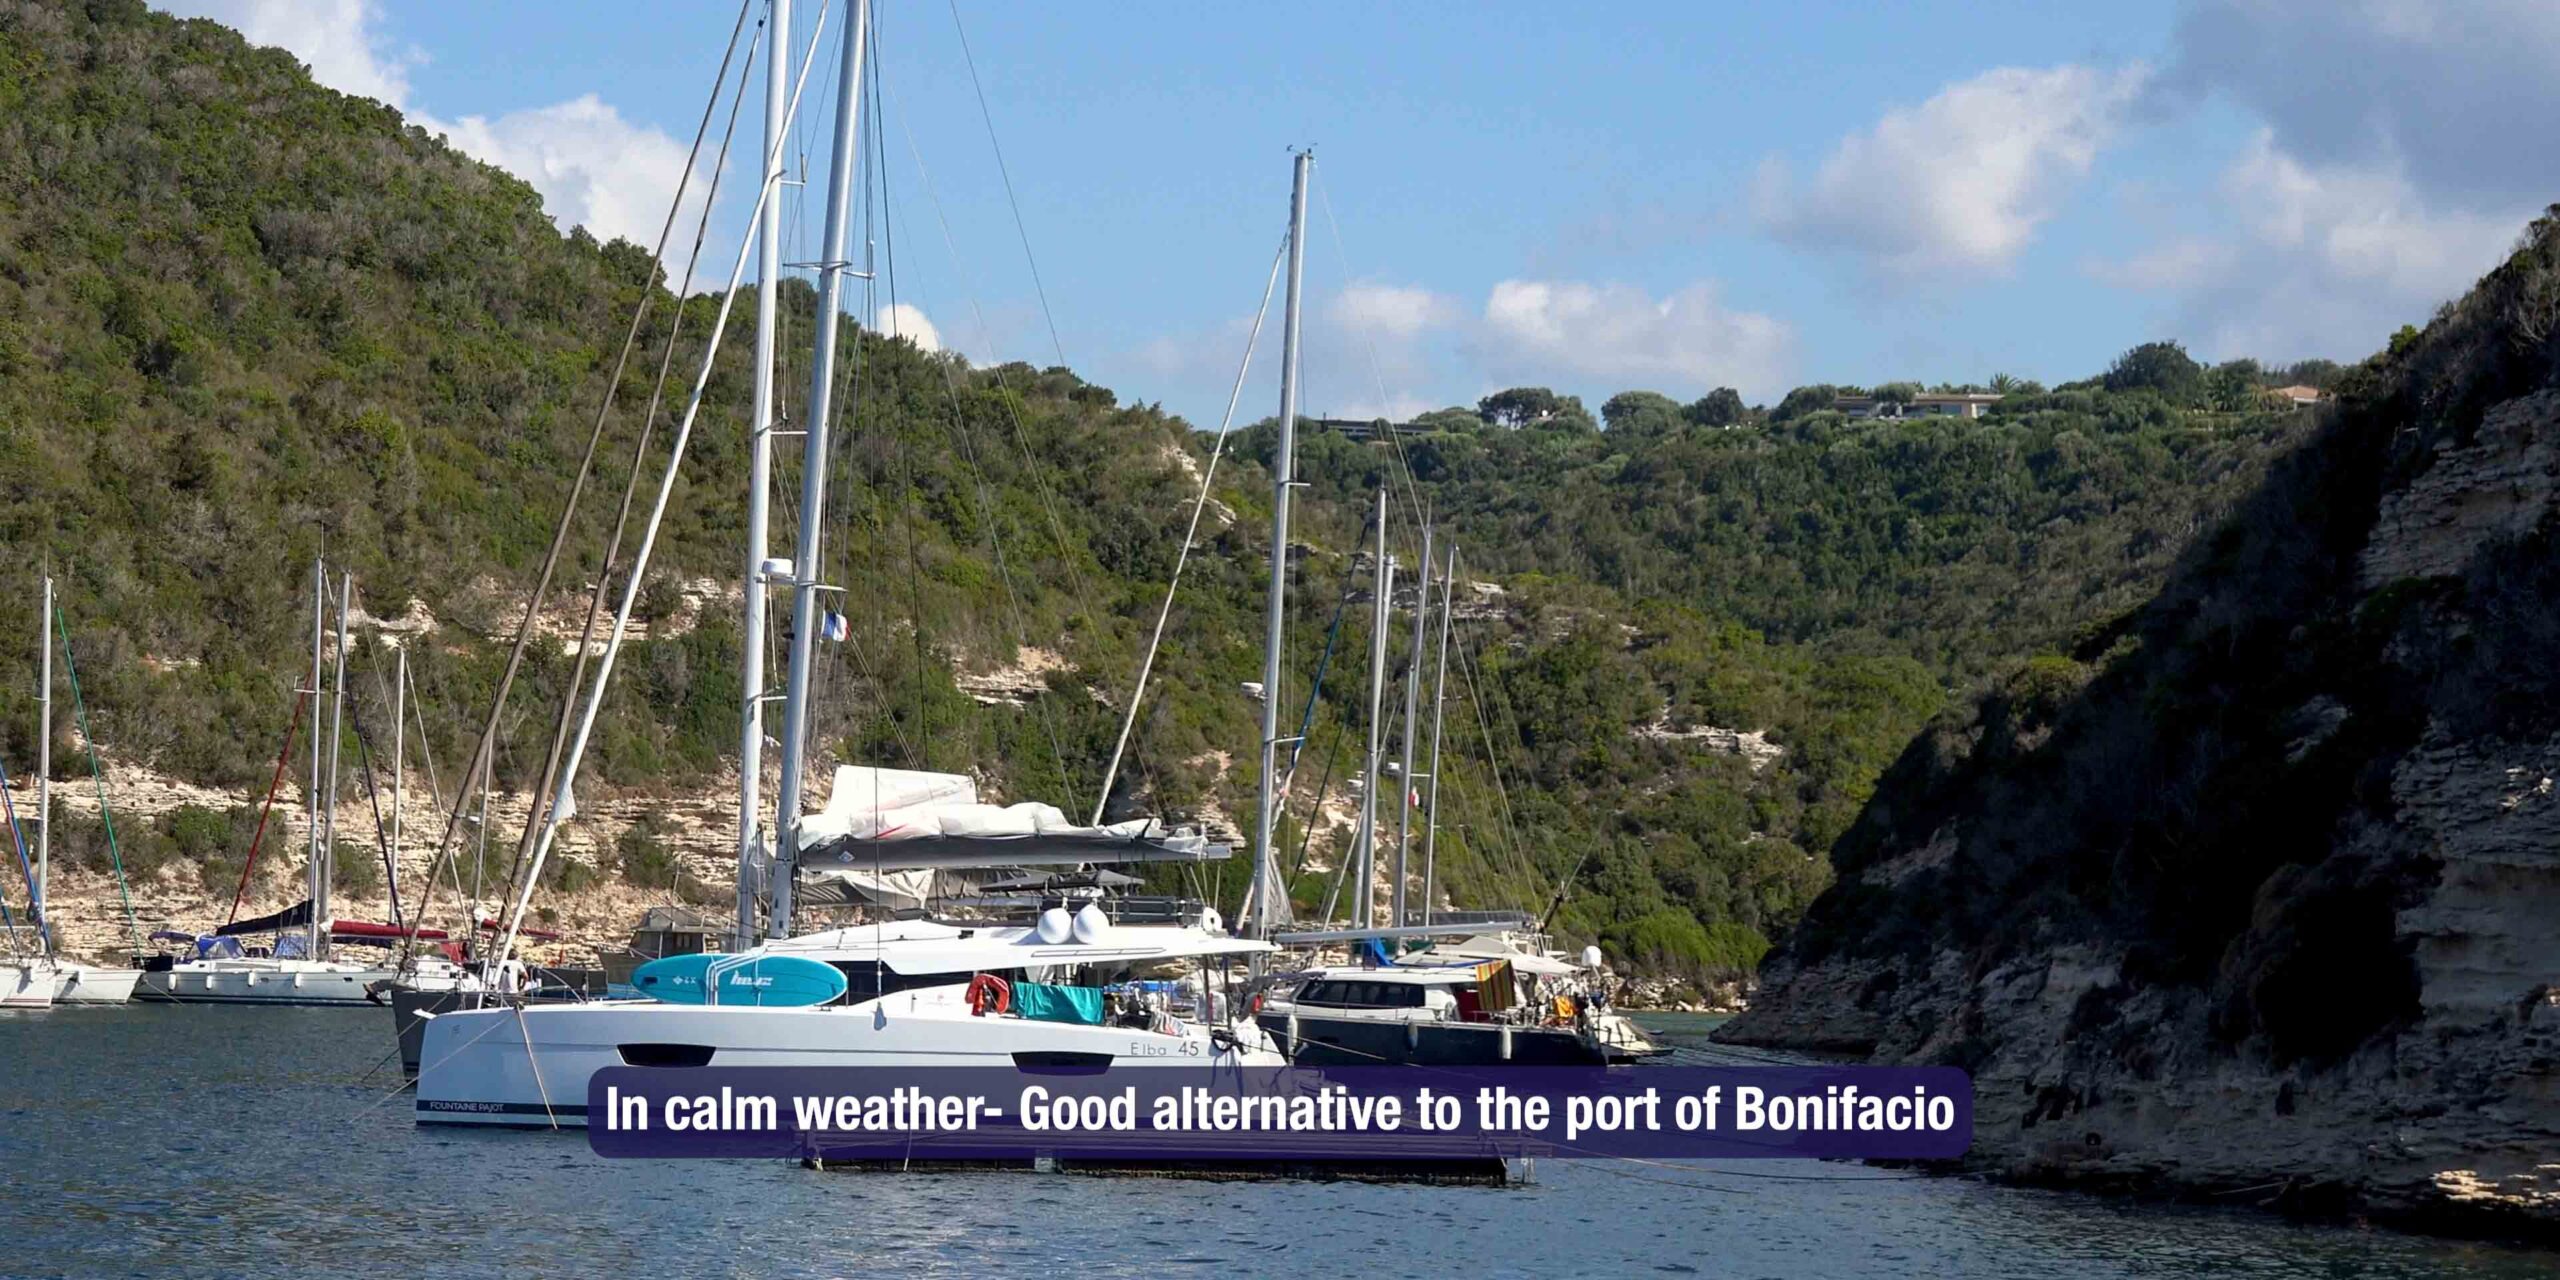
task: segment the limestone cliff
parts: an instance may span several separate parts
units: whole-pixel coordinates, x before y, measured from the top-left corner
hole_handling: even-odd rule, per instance
[[[2069,661],[2043,660],[1911,745],[1833,855],[1839,879],[1763,972],[1763,993],[1726,1039],[1970,1068],[1978,1089],[1976,1162],[2010,1176],[2355,1212],[2475,1229],[2560,1233],[2560,595],[2560,207],[2468,296],[2355,373],[2326,421],[2218,530],[2195,545],[2151,603],[2089,636]]]

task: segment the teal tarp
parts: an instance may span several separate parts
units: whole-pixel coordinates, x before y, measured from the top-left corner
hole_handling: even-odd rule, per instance
[[[1104,1021],[1104,992],[1097,988],[1017,982],[1011,986],[1013,1010],[1023,1018],[1081,1025],[1102,1025]]]

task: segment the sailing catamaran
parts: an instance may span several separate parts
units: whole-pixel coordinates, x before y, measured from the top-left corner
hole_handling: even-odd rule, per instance
[[[688,986],[663,986],[668,999],[543,1006],[508,1001],[434,1017],[427,1026],[415,1110],[420,1123],[583,1125],[585,1081],[596,1068],[623,1063],[757,1065],[926,1065],[1167,1063],[1280,1065],[1256,1027],[1181,1020],[1136,1001],[1113,1014],[1094,981],[1170,964],[1198,965],[1271,952],[1270,944],[1226,935],[1211,918],[1167,926],[1115,926],[1098,907],[1048,913],[1031,926],[979,927],[910,920],[791,937],[793,891],[804,860],[827,852],[880,873],[976,859],[981,863],[1096,862],[1138,853],[1139,833],[1073,826],[1047,806],[984,807],[955,796],[929,797],[949,811],[930,839],[893,849],[892,824],[856,811],[879,805],[881,789],[917,781],[880,770],[863,782],[840,775],[826,814],[802,814],[812,643],[816,639],[831,402],[852,180],[858,160],[870,4],[855,0],[842,51],[806,426],[796,564],[763,557],[773,366],[760,337],[750,498],[746,689],[757,690],[762,592],[784,586],[794,592],[775,841],[766,870],[756,821],[761,698],[744,698],[739,920],[742,952],[699,962]],[[768,59],[763,181],[755,209],[759,233],[742,244],[593,683],[498,953],[507,956],[560,822],[575,809],[570,790],[641,583],[751,244],[760,247],[759,335],[768,335],[780,273],[778,188],[789,120],[808,76],[792,87],[785,57],[790,0],[767,0],[777,54]],[[819,1003],[780,1005],[722,995],[720,972],[756,967],[842,977],[806,989]],[[1027,808],[1030,831],[989,831],[982,825]],[[1207,857],[1206,848],[1159,846],[1166,857]],[[770,904],[756,910],[760,881]]]

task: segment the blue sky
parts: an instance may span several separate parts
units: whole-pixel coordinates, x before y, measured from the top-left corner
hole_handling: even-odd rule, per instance
[[[1504,385],[1546,384],[1598,401],[1630,387],[1690,398],[1723,384],[1766,402],[1801,382],[2083,377],[2135,342],[2175,336],[2204,358],[2358,358],[2495,264],[2560,170],[2560,5],[2498,0],[2443,6],[2404,0],[2197,0],[2188,4],[1405,4],[958,4],[1057,328],[1045,324],[946,0],[879,0],[902,323],[970,356],[1066,361],[1094,380],[1215,425],[1282,227],[1290,145],[1317,147],[1319,195],[1308,245],[1307,409],[1362,417],[1467,402]],[[380,98],[543,191],[555,219],[653,238],[735,11],[729,4],[324,0],[185,0],[171,9],[218,18],[302,58],[332,87]],[[1271,413],[1277,343],[1265,340],[1238,420]],[[744,199],[715,211],[718,275],[739,242]]]

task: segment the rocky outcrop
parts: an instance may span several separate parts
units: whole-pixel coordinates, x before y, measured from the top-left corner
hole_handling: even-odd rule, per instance
[[[2536,320],[2560,294],[2560,209],[2504,265],[2411,344],[2356,371],[2325,426],[2185,558],[2157,599],[2081,647],[2082,680],[2002,686],[1912,744],[1833,855],[1839,879],[1763,971],[1759,995],[1720,1037],[1880,1061],[1960,1064],[1976,1081],[1976,1166],[2015,1178],[2389,1216],[2422,1225],[2560,1237],[2560,484],[2560,329]]]

